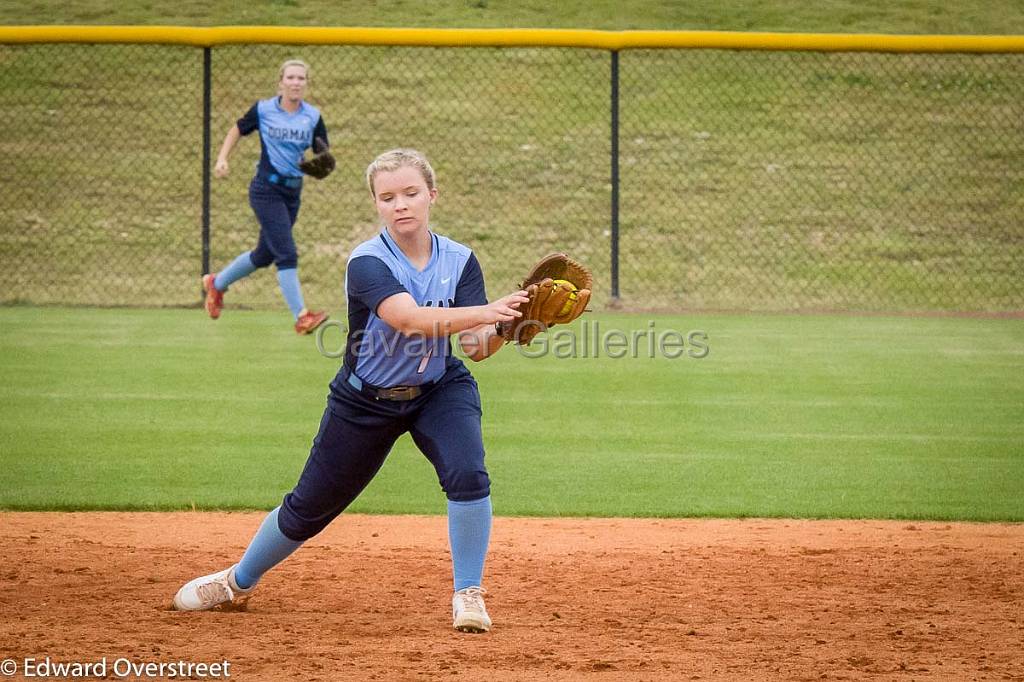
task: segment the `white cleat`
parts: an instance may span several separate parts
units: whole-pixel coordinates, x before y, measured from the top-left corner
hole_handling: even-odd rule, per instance
[[[254,589],[256,585],[244,590],[237,585],[234,578],[234,566],[219,572],[197,578],[183,585],[173,599],[172,609],[180,611],[197,611],[213,609],[221,605],[234,603],[235,607],[243,607],[249,595]]]
[[[486,610],[483,597],[485,591],[482,587],[473,586],[455,592],[452,600],[453,610],[454,628],[459,631],[471,633],[479,633],[486,632],[490,629],[492,622]]]

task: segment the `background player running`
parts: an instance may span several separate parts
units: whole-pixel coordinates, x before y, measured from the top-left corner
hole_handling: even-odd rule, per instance
[[[454,628],[479,633],[492,627],[483,599],[482,577],[491,524],[490,480],[484,464],[480,398],[475,379],[451,351],[450,334],[457,334],[462,350],[476,362],[491,356],[504,344],[494,325],[520,317],[517,307],[528,300],[522,290],[488,304],[480,265],[470,248],[430,231],[428,218],[437,194],[434,171],[419,151],[399,149],[382,154],[367,168],[367,181],[384,229],[351,253],[346,274],[349,328],[344,364],[330,386],[327,406],[298,484],[267,517],[237,565],[186,583],[173,598],[178,610],[205,610],[239,598],[247,598],[263,574],[328,525],[356,498],[379,470],[397,438],[407,431],[434,467],[448,501],[448,522],[455,591],[452,598]]]
[[[223,295],[232,283],[271,263],[276,264],[280,290],[295,320],[295,332],[309,334],[327,319],[327,313],[306,310],[297,273],[298,255],[292,232],[300,208],[303,174],[298,165],[317,137],[328,143],[327,131],[319,109],[304,100],[309,80],[309,66],[301,60],[288,60],[280,68],[277,96],[256,102],[228,132],[224,140],[215,165],[215,176],[223,178],[229,174],[228,158],[240,138],[258,130],[261,144],[260,160],[249,188],[249,202],[260,224],[260,232],[256,248],[241,254],[221,272],[204,275],[202,282],[206,296],[205,307],[211,318],[218,319],[223,305]]]

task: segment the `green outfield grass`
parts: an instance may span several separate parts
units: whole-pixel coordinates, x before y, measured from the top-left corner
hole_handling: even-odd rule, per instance
[[[706,358],[648,359],[643,339],[638,359],[582,358],[526,358],[509,349],[490,361],[472,366],[483,393],[485,431],[496,512],[503,515],[848,517],[1024,521],[1024,321],[989,319],[698,314],[653,318],[655,331],[706,332],[709,353]],[[267,509],[278,503],[300,473],[338,362],[319,355],[314,339],[295,337],[285,313],[229,311],[215,324],[197,310],[130,310],[0,307],[0,472],[0,509]],[[445,502],[430,466],[405,436],[352,511],[390,513],[441,513]],[[604,329],[649,330],[647,317],[588,315]],[[340,332],[323,338],[329,350],[340,343]]]

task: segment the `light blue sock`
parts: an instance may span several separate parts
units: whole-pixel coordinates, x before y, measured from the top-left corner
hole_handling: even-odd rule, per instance
[[[484,563],[488,548],[492,516],[491,498],[489,496],[478,500],[466,502],[448,500],[448,515],[449,535],[453,567],[454,587],[456,591],[472,586],[482,586],[482,578]]]
[[[300,313],[305,307],[296,268],[288,268],[290,269],[278,270],[278,279],[280,288],[285,300],[293,315],[293,317],[297,319]]]
[[[281,507],[277,507],[267,515],[236,568],[234,575],[237,585],[243,589],[247,589],[255,585],[266,572],[285,559],[304,543],[289,539],[280,530],[278,524],[278,512]]]
[[[251,252],[245,252],[237,257],[226,268],[219,272],[214,281],[214,285],[217,290],[222,292],[226,291],[232,283],[249,275],[256,270],[251,259]]]

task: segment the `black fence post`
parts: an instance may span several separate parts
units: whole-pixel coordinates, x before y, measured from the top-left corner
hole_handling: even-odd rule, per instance
[[[619,281],[619,52],[614,50],[611,53],[611,165],[611,291],[612,303],[617,302],[620,296]]]
[[[210,188],[211,124],[211,86],[212,56],[210,47],[204,47],[203,60],[203,111],[202,196],[202,274],[210,273]]]

